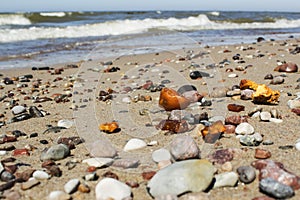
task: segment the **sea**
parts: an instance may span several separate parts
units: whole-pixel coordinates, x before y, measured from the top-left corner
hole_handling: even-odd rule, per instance
[[[192,11],[128,11],[102,12],[92,11],[90,12],[35,12],[13,13],[0,13],[0,69],[11,68],[48,66],[53,64],[71,62],[75,62],[93,59],[102,59],[126,55],[162,51],[169,51],[180,48],[213,46],[214,45],[226,45],[242,43],[254,43],[259,36],[269,40],[282,40],[300,36],[300,12],[266,12]]]

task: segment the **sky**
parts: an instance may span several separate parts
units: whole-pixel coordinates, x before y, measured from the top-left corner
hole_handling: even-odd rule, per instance
[[[230,11],[285,11],[300,12],[300,5],[299,0],[228,0],[1,0],[0,12],[37,11],[100,11],[129,10],[133,11],[140,10],[207,10]]]

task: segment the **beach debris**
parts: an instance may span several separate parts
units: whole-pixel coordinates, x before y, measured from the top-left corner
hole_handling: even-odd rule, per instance
[[[157,197],[163,195],[178,195],[182,194],[186,192],[199,192],[203,191],[208,188],[214,178],[214,174],[216,170],[214,166],[210,162],[206,160],[199,160],[196,159],[192,160],[187,160],[179,162],[176,162],[158,171],[152,178],[148,183],[147,187],[149,188],[149,192],[153,197]],[[172,185],[172,187],[168,186]]]
[[[99,127],[100,130],[107,133],[114,133],[120,131],[120,130],[119,126],[117,122],[113,121],[114,122],[109,122],[101,124]]]
[[[210,77],[210,74],[206,73],[207,72],[195,71],[191,71],[189,75],[192,80],[202,79],[200,78],[204,77]]]
[[[102,90],[99,92],[98,100],[105,102],[109,100],[113,99],[113,95],[111,95],[115,92],[110,88],[109,87],[106,91]]]
[[[217,121],[213,123],[209,126],[205,126],[205,128],[201,130],[200,131],[203,138],[206,143],[215,143],[221,136],[226,130],[226,128],[222,121],[220,120]]]
[[[243,122],[238,125],[237,126],[235,130],[236,132],[236,134],[241,135],[250,135],[254,133],[254,127],[250,124],[246,122]]]
[[[284,63],[278,66],[273,70],[275,71],[282,72],[293,73],[298,71],[298,67],[297,64],[290,62],[286,63]]]
[[[197,144],[191,136],[185,135],[180,135],[176,137],[175,137],[171,143],[170,146],[170,152],[173,157],[176,161],[183,160],[185,160],[195,158],[199,158],[200,156],[200,152],[199,148]]]
[[[241,166],[237,168],[237,172],[239,175],[239,180],[244,183],[248,184],[254,181],[256,177],[256,172],[254,168],[250,166]]]
[[[186,98],[180,95],[174,90],[170,88],[163,88],[160,93],[159,102],[159,106],[163,108],[167,111],[177,110],[181,109],[185,109],[190,103],[190,101]]]
[[[16,105],[18,106],[14,106],[11,110],[14,115],[16,115],[26,112],[26,108],[24,106]]]

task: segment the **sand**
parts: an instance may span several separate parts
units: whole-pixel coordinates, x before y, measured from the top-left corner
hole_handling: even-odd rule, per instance
[[[182,59],[189,53],[187,49],[165,52],[126,56],[102,60],[94,60],[76,63],[80,68],[66,68],[66,64],[59,64],[50,67],[65,69],[60,75],[53,75],[48,71],[32,71],[31,69],[1,70],[2,77],[16,77],[27,74],[32,74],[34,78],[28,83],[29,87],[23,88],[23,95],[17,90],[16,85],[6,85],[0,91],[1,96],[11,91],[15,94],[14,98],[19,105],[25,104],[29,106],[34,105],[50,114],[42,118],[32,118],[24,121],[7,124],[0,128],[1,134],[9,134],[14,130],[20,130],[28,136],[19,137],[17,142],[1,144],[0,146],[11,144],[18,149],[30,145],[34,147],[29,156],[17,156],[15,163],[25,163],[31,166],[19,166],[18,173],[30,168],[42,170],[40,158],[41,151],[45,148],[55,144],[59,137],[79,136],[85,139],[86,143],[76,145],[75,149],[71,150],[71,155],[62,160],[56,161],[62,171],[62,177],[53,177],[28,190],[21,190],[19,182],[11,189],[20,193],[23,199],[46,199],[50,192],[56,190],[63,190],[64,183],[73,178],[79,178],[82,182],[86,182],[81,178],[87,173],[88,165],[80,162],[84,159],[89,158],[90,142],[101,139],[111,143],[119,152],[119,157],[140,159],[139,167],[131,169],[121,169],[112,166],[95,170],[99,177],[98,181],[87,181],[86,183],[91,189],[89,193],[76,192],[71,195],[73,199],[95,199],[95,187],[105,172],[110,171],[118,175],[120,182],[137,182],[140,186],[132,189],[133,199],[152,199],[146,188],[148,182],[142,178],[142,172],[157,171],[159,166],[151,159],[151,153],[155,150],[161,148],[167,148],[176,134],[170,134],[157,130],[151,126],[144,126],[148,124],[154,125],[167,116],[158,105],[159,92],[150,92],[139,88],[127,94],[119,94],[117,98],[112,101],[103,102],[97,99],[100,90],[106,90],[110,88],[116,91],[120,91],[127,86],[133,88],[140,86],[148,80],[159,83],[164,80],[170,80],[165,86],[176,89],[185,84],[195,85],[200,93],[204,94],[206,99],[213,99],[213,105],[209,107],[190,106],[185,110],[196,113],[208,112],[210,117],[220,115],[225,117],[236,113],[228,111],[226,107],[229,102],[244,105],[246,109],[238,115],[246,115],[257,106],[253,102],[227,97],[218,102],[218,98],[210,98],[211,90],[216,87],[227,89],[239,84],[241,79],[248,79],[268,86],[273,89],[281,92],[279,105],[258,105],[265,110],[276,109],[280,114],[283,122],[279,124],[268,122],[261,122],[257,119],[249,118],[249,123],[253,125],[256,131],[263,135],[265,140],[271,140],[275,144],[266,146],[261,144],[259,148],[268,149],[272,154],[271,159],[283,163],[287,170],[299,175],[300,167],[297,162],[300,158],[300,152],[294,148],[283,150],[279,146],[294,145],[299,136],[300,131],[299,116],[291,112],[287,105],[287,101],[294,98],[299,89],[295,89],[298,84],[299,72],[286,74],[285,83],[277,85],[270,85],[270,80],[263,80],[266,74],[278,75],[283,73],[273,71],[279,61],[293,62],[299,65],[299,54],[293,55],[289,53],[300,41],[296,39],[290,39],[286,41],[277,41],[225,46],[208,47],[201,49],[193,49],[194,54],[199,55],[192,60]],[[236,148],[244,150],[241,156],[231,161],[234,171],[241,165],[250,165],[254,158],[255,147],[242,146],[233,134],[228,134],[218,140],[216,144],[206,144],[198,132],[197,127],[183,134],[191,135],[200,147],[202,159],[217,149],[224,148]],[[258,191],[258,178],[253,182],[247,185],[240,183],[235,187],[229,187],[210,190],[207,194],[209,199],[250,199],[264,195]],[[69,102],[58,103],[51,101],[40,103],[35,103],[31,100],[24,100],[24,92],[29,96],[51,97],[54,93],[76,92],[80,93],[68,98]],[[155,145],[131,152],[126,152],[122,150],[128,140],[136,137],[141,138],[147,143],[158,141]],[[74,120],[76,125],[60,132],[42,134],[49,124],[55,126],[60,119]],[[110,134],[100,132],[98,126],[103,123],[117,120],[120,124],[121,132]],[[5,115],[0,121],[7,121],[14,116],[9,107],[10,97],[1,102],[0,113]],[[199,70],[214,74],[214,79],[204,78],[192,81],[188,74],[194,70]],[[128,97],[134,98],[139,95],[150,95],[153,101],[126,104],[122,101]],[[104,73],[103,62],[113,61],[113,66],[121,68],[116,72]],[[212,69],[204,69],[207,65],[219,63],[227,58],[231,63],[223,67],[218,66]],[[32,81],[42,79],[42,86],[32,93],[31,89]],[[231,58],[238,53],[246,63],[236,63]],[[229,68],[234,69],[239,66],[248,67],[243,71],[225,72]],[[65,86],[71,82],[72,77],[77,77],[74,88]],[[77,165],[70,171],[66,165],[71,161]],[[142,108],[151,111],[148,115],[139,115]],[[8,151],[6,155],[1,156],[1,160],[12,156],[12,152]],[[29,138],[30,133],[38,132],[38,137]],[[232,79],[227,76],[234,72],[238,77]],[[49,144],[41,144],[39,140],[47,140]],[[299,190],[292,199],[298,199]],[[58,76],[63,79],[54,82]],[[42,88],[49,81],[49,87]],[[124,80],[124,74],[130,78]],[[262,53],[264,57],[257,57]],[[197,63],[199,67],[193,67]]]

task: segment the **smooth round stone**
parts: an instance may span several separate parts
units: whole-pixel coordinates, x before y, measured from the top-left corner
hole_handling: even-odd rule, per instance
[[[265,193],[277,199],[285,199],[294,196],[294,190],[289,186],[281,183],[271,178],[265,178],[260,181],[259,186],[260,190]]]
[[[280,84],[284,83],[285,79],[281,76],[278,76],[274,77],[270,84],[275,84],[273,85]]]
[[[16,115],[20,114],[26,111],[26,108],[24,106],[16,105],[18,106],[14,106],[11,111],[12,111],[13,114]]]
[[[7,182],[13,179],[15,179],[15,176],[9,172],[7,171],[3,171],[1,174],[1,178],[0,176],[1,180],[2,181]]]
[[[262,142],[263,140],[263,138],[261,134],[257,132],[256,131],[253,135],[254,139],[258,142]]]
[[[167,160],[171,160],[171,155],[169,151],[169,150],[162,148],[157,150],[156,150],[152,153],[152,157],[153,161],[158,162],[156,163]]]
[[[254,127],[248,123],[246,122],[242,122],[244,123],[241,123],[237,126],[235,130],[236,134],[240,134],[245,135],[253,134],[254,132]]]
[[[241,94],[241,90],[240,89],[237,89],[228,91],[227,92],[226,94],[228,97],[237,96]]]
[[[72,179],[68,181],[64,186],[64,191],[69,194],[74,193],[77,189],[80,183],[79,179]]]
[[[50,178],[50,176],[47,172],[39,170],[36,170],[32,175],[32,177],[38,180],[45,180]]]
[[[120,200],[128,198],[131,196],[131,191],[130,187],[123,183],[115,179],[111,178],[104,178],[97,184],[95,190],[96,196],[96,200],[104,200],[109,199]]]
[[[97,179],[98,177],[96,173],[96,172],[92,173],[89,173],[84,176],[84,179],[87,181],[92,181]]]
[[[299,151],[300,151],[300,139],[298,139],[295,144],[295,148]]]
[[[57,124],[57,126],[62,127],[64,127],[68,129],[69,128],[73,126],[74,125],[74,121],[70,120],[59,120]]]
[[[238,180],[238,174],[234,172],[226,172],[219,174],[215,175],[215,182],[213,188],[226,187],[231,187],[235,186]]]
[[[7,154],[7,151],[3,150],[0,150],[0,156],[3,156]]]
[[[149,192],[154,198],[163,195],[177,195],[182,194],[186,192],[199,192],[203,191],[208,188],[214,178],[214,174],[216,170],[214,166],[209,161],[205,160],[200,160],[196,159],[194,160],[187,160],[179,162],[176,162],[158,171],[152,178],[148,183],[147,187],[149,188]]]
[[[93,166],[97,168],[100,168],[106,166],[110,166],[113,162],[114,160],[111,158],[90,158],[83,160],[82,163],[85,163],[89,165],[89,166]]]
[[[122,159],[118,159],[113,162],[112,166],[121,168],[126,169],[131,168],[135,168],[139,166],[140,162],[138,159],[133,159],[127,158],[129,159],[123,158],[125,159],[120,158]]]
[[[95,142],[91,144],[91,145],[88,149],[90,150],[90,154],[95,157],[102,157],[109,158],[113,158],[117,155],[117,151],[116,150],[112,145],[112,144],[107,141],[103,140],[96,140]]]
[[[198,146],[191,136],[185,135],[180,135],[173,139],[173,140],[170,146],[170,152],[172,156],[173,156],[175,160],[184,160],[192,158],[199,158],[200,151]]]
[[[41,154],[40,160],[41,159],[42,161],[49,160],[60,160],[66,157],[70,154],[70,151],[68,147],[64,144],[56,144],[58,145],[54,145],[49,148],[44,150]]]
[[[67,200],[71,198],[71,197],[70,195],[65,193],[66,192],[60,191],[53,191],[48,195],[47,200]]]
[[[275,123],[282,123],[284,121],[282,119],[272,118],[271,117],[269,121]]]
[[[246,90],[242,90],[241,93],[241,99],[244,100],[251,100],[252,99],[252,95],[254,92],[255,91],[248,89],[244,89]]]
[[[130,151],[139,149],[143,148],[147,146],[147,143],[144,141],[140,139],[134,138],[132,139],[130,139],[126,144],[123,149],[125,151]]]
[[[269,112],[264,111],[260,113],[260,120],[263,121],[267,121],[265,122],[270,121],[271,117],[271,113]]]
[[[299,108],[300,108],[300,100],[299,99],[295,99],[293,100],[289,100],[287,103],[287,104],[290,109]]]
[[[256,176],[256,172],[254,168],[250,166],[242,166],[238,168],[237,167],[237,172],[239,175],[239,180],[242,182],[247,184],[253,182],[255,180]]]
[[[238,77],[238,75],[234,73],[233,74],[229,74],[228,77],[229,78],[234,78]]]

